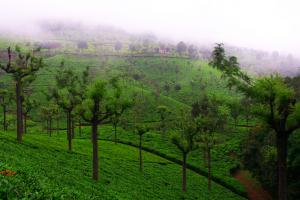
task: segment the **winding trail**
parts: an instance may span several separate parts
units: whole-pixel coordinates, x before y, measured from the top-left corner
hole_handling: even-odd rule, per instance
[[[254,179],[250,178],[247,172],[242,170],[238,170],[234,175],[234,177],[238,180],[246,187],[248,195],[248,198],[251,200],[272,200],[272,199],[271,195],[260,186]]]
[[[212,181],[226,188],[232,192],[238,195],[247,199],[248,199],[248,196],[246,190],[245,192],[237,189],[233,186],[231,185],[219,178],[214,176],[212,176]],[[145,151],[163,158],[169,161],[177,164],[182,165],[182,161],[173,157],[167,155],[153,149],[148,148],[146,147],[142,147],[143,151]],[[208,176],[206,171],[203,170],[190,164],[187,164],[187,169],[188,169],[202,176],[208,177],[206,176]],[[125,145],[127,145],[132,147],[139,148],[139,146],[133,143],[129,142],[121,141],[119,140],[116,142]],[[108,139],[100,139],[102,138],[98,139],[104,141],[114,142],[114,140]],[[85,139],[83,138],[78,138],[81,139]]]

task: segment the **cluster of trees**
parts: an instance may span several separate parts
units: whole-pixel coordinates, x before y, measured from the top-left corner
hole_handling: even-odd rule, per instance
[[[211,191],[211,179],[212,175],[211,168],[212,164],[211,159],[211,151],[217,142],[215,135],[219,132],[223,131],[224,125],[226,125],[226,121],[222,119],[224,119],[224,115],[220,110],[223,105],[214,98],[209,98],[205,96],[202,100],[193,105],[193,109],[189,113],[182,112],[181,118],[175,123],[176,125],[174,128],[176,131],[172,137],[172,142],[182,153],[182,191],[186,192],[186,166],[188,154],[193,151],[197,149],[201,149],[206,162],[207,162],[208,176],[208,190]]]
[[[223,77],[227,79],[229,89],[230,88],[235,87],[237,91],[239,91],[247,97],[251,98],[252,100],[253,113],[269,128],[275,133],[276,142],[277,172],[278,199],[286,200],[288,195],[287,189],[287,162],[288,140],[290,136],[300,128],[300,103],[296,96],[294,89],[288,86],[282,77],[277,74],[261,78],[255,79],[251,78],[241,70],[237,61],[237,58],[233,56],[229,57],[226,56],[223,44],[217,44],[213,51],[211,65],[223,72]]]

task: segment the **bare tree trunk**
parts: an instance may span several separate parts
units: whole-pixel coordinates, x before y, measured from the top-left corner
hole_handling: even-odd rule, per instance
[[[117,143],[117,126],[118,125],[114,124],[114,141],[116,145]]]
[[[277,162],[278,172],[278,199],[281,200],[287,200],[287,150],[288,134],[284,132],[279,132],[281,133],[277,133],[277,152],[278,158]]]
[[[71,127],[72,139],[74,139],[75,135],[75,124],[74,120],[71,120]]]
[[[24,114],[24,134],[27,134],[27,114]]]
[[[140,168],[139,168],[141,172],[143,171],[143,167],[142,152],[142,135],[140,135],[139,138],[139,164]]]
[[[50,138],[52,135],[52,117],[50,117],[49,120],[49,129],[50,133],[49,131],[50,134]]]
[[[16,115],[17,119],[17,141],[20,143],[22,143],[23,129],[22,111],[22,105],[21,88],[21,81],[19,80],[17,80],[16,87],[16,97],[17,111]]]
[[[6,118],[6,107],[7,106],[3,105],[3,130],[6,131],[7,131]]]
[[[203,151],[203,162],[204,160],[203,164],[205,168],[208,166],[207,159],[208,155],[207,157],[207,152],[204,148]]]
[[[209,147],[207,150],[207,156],[208,170],[208,190],[210,193],[211,189],[211,150]]]
[[[97,134],[98,136],[97,129],[97,123],[94,122],[92,125],[92,136],[93,152],[93,180],[98,181],[98,163],[99,165],[98,160],[98,141]]]
[[[59,117],[57,115],[56,122],[56,132],[58,136],[59,133]]]
[[[82,134],[82,127],[80,126],[82,126],[80,117],[79,120],[79,134],[81,138]]]
[[[46,127],[47,133],[49,136],[49,119],[47,118],[46,123]]]
[[[183,153],[183,157],[182,170],[182,191],[185,192],[186,192],[186,160],[187,154],[185,153]]]
[[[68,145],[68,149],[71,153],[72,149],[72,140],[71,125],[71,111],[68,111],[67,114],[67,129]]]

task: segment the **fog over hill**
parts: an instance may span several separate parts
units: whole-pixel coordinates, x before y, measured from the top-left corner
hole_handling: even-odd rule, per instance
[[[295,0],[266,0],[262,1],[256,0],[249,1],[229,0],[222,1],[214,0],[190,0],[185,2],[174,0],[159,1],[131,0],[120,1],[120,0],[103,1],[89,0],[84,1],[74,0],[68,0],[62,1],[58,0],[46,1],[31,0],[23,1],[12,0],[1,2],[0,32],[5,36],[31,36],[35,39],[67,39],[77,40],[83,37],[93,39],[99,37],[99,32],[104,33],[102,36],[114,33],[111,38],[128,41],[133,38],[148,36],[155,38],[159,41],[166,43],[176,44],[180,41],[198,46],[206,54],[216,42],[224,42],[230,53],[239,57],[242,66],[258,74],[263,74],[273,72],[279,72],[283,74],[292,76],[298,73],[300,52],[300,26],[298,10],[299,2]],[[64,38],[59,33],[60,25],[68,30]]]

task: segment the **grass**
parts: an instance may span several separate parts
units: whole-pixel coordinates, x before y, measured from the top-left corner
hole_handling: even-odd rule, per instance
[[[125,72],[127,78],[123,80],[124,92],[130,97],[135,91],[142,92],[146,97],[144,108],[144,120],[157,121],[159,117],[156,111],[157,106],[166,105],[172,112],[172,117],[176,118],[180,113],[180,109],[189,110],[194,102],[202,98],[204,92],[209,96],[215,95],[219,101],[225,104],[233,100],[240,98],[235,91],[226,89],[225,82],[218,71],[212,68],[204,61],[198,61],[176,58],[107,58],[103,57],[95,58],[69,56],[61,54],[45,59],[47,66],[40,70],[36,80],[32,83],[33,93],[32,97],[36,99],[43,105],[48,104],[41,92],[47,90],[48,85],[54,85],[54,75],[61,61],[65,60],[65,65],[77,72],[83,71],[86,66],[91,66],[92,79],[112,77]],[[218,134],[219,143],[212,152],[212,172],[214,176],[240,191],[245,191],[243,186],[231,176],[230,170],[238,166],[239,162],[236,158],[229,156],[231,152],[239,153],[240,141],[243,137],[243,129],[239,134],[233,133],[224,133]],[[79,178],[77,181],[87,185],[87,193],[110,198],[117,196],[119,199],[130,198],[122,193],[128,188],[134,192],[133,197],[138,197],[142,190],[137,191],[133,187],[140,188],[140,185],[126,185],[126,181],[141,183],[131,177],[127,177],[124,183],[120,182],[124,187],[110,183],[100,182],[98,188],[92,189],[96,184],[86,183]],[[145,135],[144,146],[176,159],[181,159],[181,154],[170,142],[169,138],[158,133],[152,132]],[[71,156],[65,150],[64,135],[53,140],[41,135],[28,136],[28,141],[35,143],[45,140],[45,144],[39,142],[40,147],[47,157],[55,159],[49,150],[54,149],[66,157]],[[147,194],[160,195],[167,199],[173,197],[177,198],[182,196],[181,192],[177,193],[173,191],[180,191],[180,167],[174,164],[174,168],[163,169],[167,171],[177,171],[177,181],[173,180],[173,175],[168,175],[172,186],[173,193],[160,184],[157,188],[148,186]],[[89,162],[90,153],[90,144],[84,140],[75,140],[75,146],[78,145],[79,150],[75,148],[76,153],[68,165],[86,166],[82,169],[90,170],[90,166],[83,163],[82,158]],[[38,175],[30,168],[30,174],[24,175],[25,179],[35,177],[38,183],[42,181],[37,187],[49,184],[54,184],[45,189],[50,191],[46,195],[51,195],[58,184],[54,175],[42,182],[48,174]],[[135,152],[136,148],[122,147],[119,157],[117,152],[106,152],[110,155],[131,160],[133,166],[126,168],[127,171],[137,172],[133,161],[138,156],[128,150]],[[189,155],[188,163],[206,172],[205,162],[202,157],[202,151],[195,151]],[[69,184],[57,178],[66,188],[68,195],[80,198],[95,198],[92,196],[86,196],[84,190],[76,189],[76,195]],[[137,143],[137,136],[129,131],[122,130],[119,139],[125,142]],[[111,126],[103,126],[100,131],[100,139],[113,139]],[[34,109],[30,116],[34,122],[40,120],[39,109]],[[158,176],[156,169],[170,165],[159,165],[151,166],[151,176]],[[207,196],[199,196],[189,191],[187,197],[206,199]],[[124,118],[131,121],[133,113],[126,111]],[[111,163],[110,158],[101,158],[100,163]],[[201,189],[196,189],[197,193],[204,188],[205,178],[202,176]],[[12,167],[21,165],[27,170],[25,163],[14,164],[11,160]],[[167,83],[171,85],[170,90],[166,91],[163,86]],[[33,127],[31,133],[39,133],[38,127]],[[109,142],[101,141],[101,146],[109,146]],[[70,168],[73,175],[82,173]],[[134,81],[133,77],[137,74],[140,75],[140,79]],[[181,86],[181,90],[175,90],[176,83]],[[1,76],[1,80],[7,80],[11,77]],[[87,139],[90,131],[86,128],[85,133]],[[45,170],[51,170],[50,164],[45,166]],[[61,126],[65,124],[65,119],[61,119]],[[156,180],[149,183],[143,177],[148,184],[156,184]],[[108,185],[110,189],[100,190]],[[90,171],[84,175],[89,178]],[[157,193],[157,189],[162,188],[162,191]],[[220,191],[213,191],[214,196]],[[134,177],[140,174],[129,174]],[[153,155],[149,154],[151,158],[156,159]],[[10,137],[5,140],[13,141]],[[87,158],[75,157],[80,155]],[[101,149],[101,153],[105,153],[105,150]],[[109,192],[112,187],[112,196]],[[100,189],[99,193],[93,191]],[[40,188],[43,193],[45,188]],[[34,159],[38,159],[37,153]],[[120,167],[123,163],[117,163]],[[198,175],[191,173],[193,177]],[[86,144],[88,148],[83,148]],[[62,194],[58,191],[58,196]]]
[[[6,177],[0,176],[0,181],[1,185],[0,194],[2,197],[8,192],[10,199],[100,199],[206,199],[243,199],[218,184],[213,183],[213,190],[209,196],[207,189],[207,179],[188,170],[188,181],[187,186],[188,190],[186,194],[181,193],[181,167],[160,157],[144,152],[145,164],[143,173],[138,172],[138,153],[137,149],[127,146],[106,141],[100,141],[99,147],[100,163],[100,182],[96,183],[91,180],[91,145],[90,140],[74,140],[74,150],[71,154],[66,151],[66,146],[67,142],[65,137],[57,136],[51,137],[41,134],[30,134],[25,136],[23,144],[17,144],[15,141],[15,135],[11,133],[1,132],[0,137],[0,162],[16,170],[17,175],[10,177]]]
[[[225,182],[225,184],[229,185],[242,193],[245,192],[244,186],[231,175],[230,171],[234,169],[239,167],[239,161],[237,157],[232,157],[230,154],[233,152],[237,154],[240,152],[240,139],[243,133],[241,129],[241,134],[218,134],[217,137],[219,142],[212,151],[212,174],[217,178]],[[168,135],[163,135],[160,133],[153,131],[145,134],[143,140],[143,146],[151,150],[154,150],[169,157],[181,160],[182,158],[181,152],[172,144],[170,139]],[[203,171],[207,172],[206,162],[203,158],[203,153],[201,150],[197,150],[189,154],[187,162],[194,167],[201,169]],[[128,131],[120,128],[118,130],[118,140],[129,144],[138,145],[138,138],[136,134],[129,130]],[[114,140],[113,128],[109,125],[104,125],[106,126],[101,126],[100,131],[99,138],[107,140]],[[90,135],[90,128],[87,127],[83,129],[83,133],[82,138],[88,138]]]

